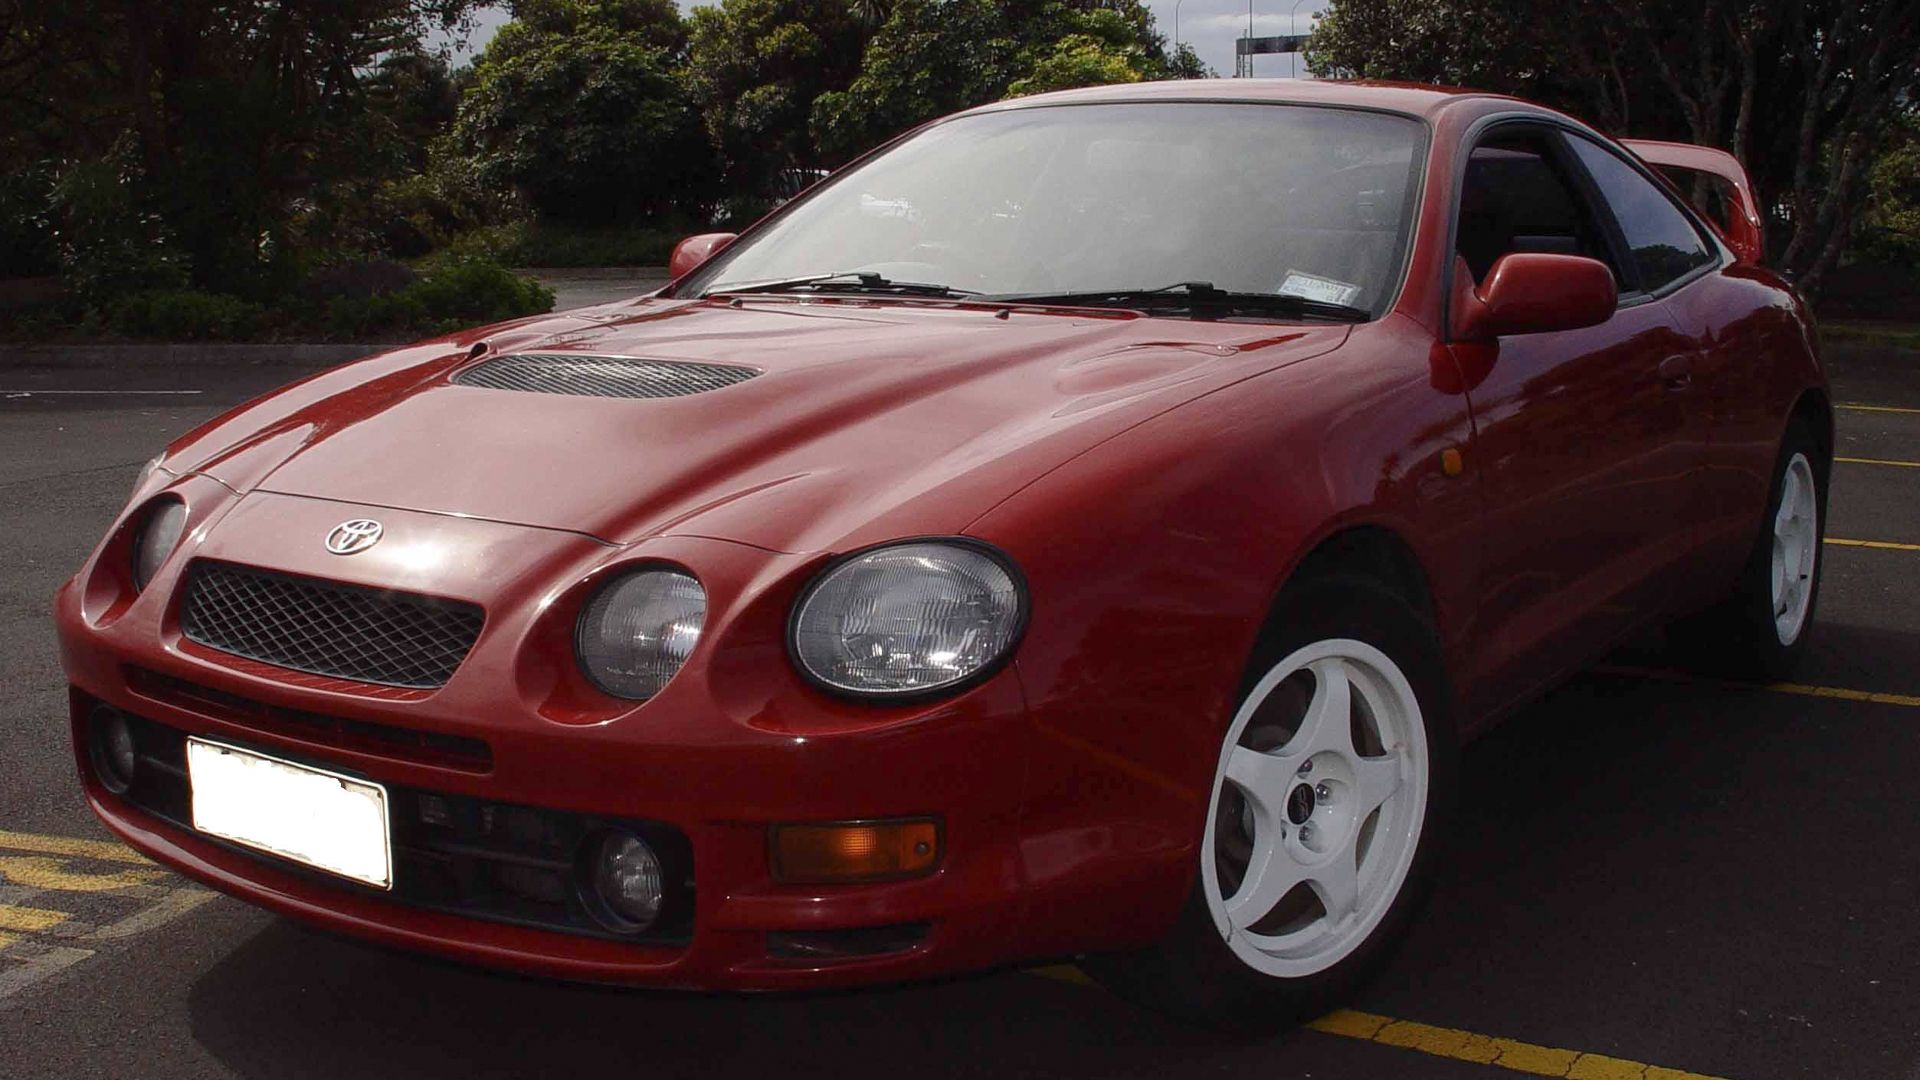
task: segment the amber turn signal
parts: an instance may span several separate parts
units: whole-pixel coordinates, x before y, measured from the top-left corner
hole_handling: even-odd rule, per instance
[[[771,834],[771,871],[776,882],[799,884],[837,884],[880,881],[930,874],[937,866],[941,855],[939,827],[934,819],[923,819],[773,826]]]

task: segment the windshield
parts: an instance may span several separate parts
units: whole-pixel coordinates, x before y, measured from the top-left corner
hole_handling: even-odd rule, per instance
[[[1410,118],[1332,108],[1216,103],[1154,103],[1039,107],[965,116],[936,126],[840,176],[697,271],[675,293],[688,296],[829,276],[903,283],[989,297],[1107,295],[1196,283],[1235,293],[1292,297],[1381,314],[1400,283],[1424,130]]]

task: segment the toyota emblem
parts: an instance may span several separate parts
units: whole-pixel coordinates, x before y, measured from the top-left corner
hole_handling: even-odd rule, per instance
[[[359,553],[373,546],[382,537],[383,527],[379,522],[369,519],[357,519],[344,522],[334,527],[326,537],[325,546],[330,553],[343,556]]]

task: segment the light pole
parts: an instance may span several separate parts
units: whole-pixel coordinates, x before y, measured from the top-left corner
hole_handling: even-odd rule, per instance
[[[1298,9],[1305,0],[1296,0],[1289,14],[1289,36],[1297,36],[1296,16]],[[1298,74],[1298,61],[1299,51],[1297,47],[1290,57],[1290,68],[1291,76],[1297,78]]]
[[[1176,0],[1174,12],[1174,42],[1176,54],[1182,44],[1179,27],[1180,8],[1185,0]]]

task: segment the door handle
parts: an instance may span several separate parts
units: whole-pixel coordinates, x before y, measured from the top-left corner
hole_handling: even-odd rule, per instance
[[[1668,390],[1683,390],[1691,386],[1693,367],[1691,358],[1684,355],[1675,355],[1667,358],[1661,362],[1658,369],[1661,380]]]

